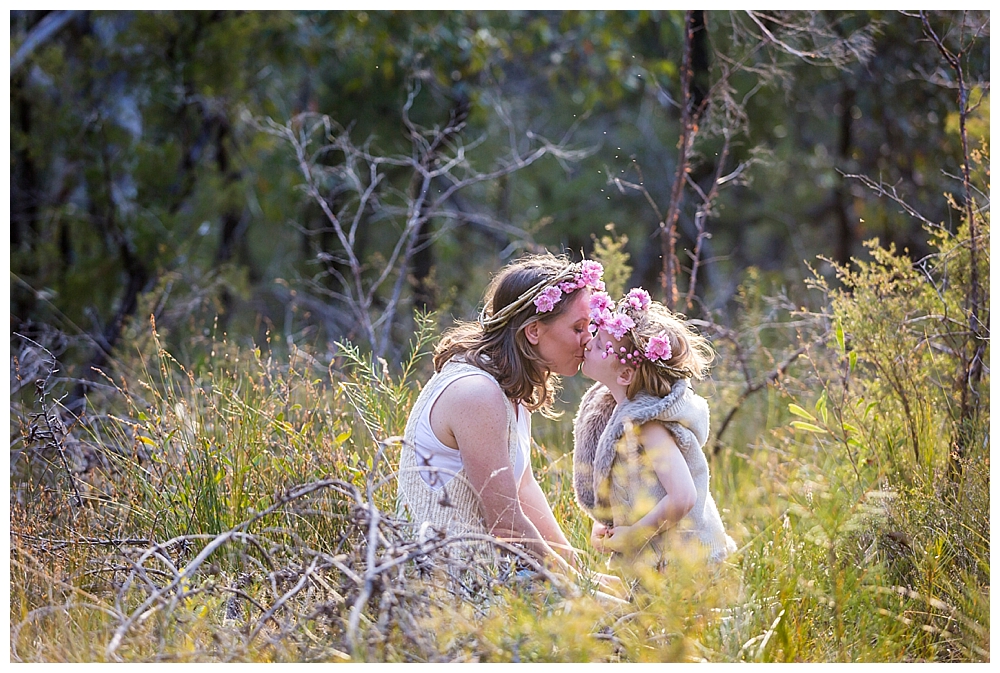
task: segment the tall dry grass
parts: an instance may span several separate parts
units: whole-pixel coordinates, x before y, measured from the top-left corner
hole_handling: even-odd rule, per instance
[[[206,339],[181,362],[163,348],[154,327],[136,345],[136,356],[121,355],[79,419],[60,407],[61,382],[39,344],[22,343],[12,362],[11,537],[11,661],[989,661],[989,488],[988,403],[969,431],[981,440],[964,460],[959,478],[950,470],[953,390],[942,377],[955,364],[932,322],[915,318],[955,309],[956,296],[937,291],[891,254],[858,272],[851,292],[822,288],[821,311],[803,311],[788,300],[764,295],[760,276],[743,286],[741,322],[715,341],[720,357],[713,380],[700,384],[712,407],[716,434],[729,408],[739,405],[717,445],[710,444],[713,495],[740,550],[714,571],[677,560],[664,574],[632,573],[633,599],[625,605],[599,600],[590,585],[553,577],[527,557],[471,567],[453,554],[456,540],[416,532],[394,517],[393,469],[408,408],[430,368],[425,354],[434,329],[423,319],[404,363],[378,362],[346,343],[326,364],[298,348],[283,356],[221,339]],[[568,380],[562,419],[536,421],[533,466],[559,520],[592,569],[604,570],[605,559],[588,549],[589,522],[572,500],[571,406],[587,382]],[[953,271],[961,268],[961,244],[944,238],[940,246]],[[880,372],[886,368],[921,384],[899,391]],[[892,336],[894,348],[863,347]],[[878,291],[883,311],[870,311]],[[746,394],[757,379],[771,383]],[[896,310],[911,328],[900,330]]]

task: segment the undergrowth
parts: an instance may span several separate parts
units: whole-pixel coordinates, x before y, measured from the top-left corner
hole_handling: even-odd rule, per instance
[[[933,236],[938,254],[921,266],[872,245],[872,261],[838,269],[841,285],[833,290],[817,275],[818,310],[810,311],[781,296],[764,296],[754,275],[741,290],[741,322],[711,334],[720,355],[712,381],[700,384],[713,409],[712,490],[739,551],[713,572],[678,562],[662,575],[629,576],[635,590],[626,605],[602,600],[587,583],[558,578],[517,552],[479,567],[462,561],[453,540],[413,528],[395,516],[393,468],[410,403],[430,371],[431,320],[420,319],[406,362],[389,365],[346,343],[326,364],[296,347],[280,358],[269,349],[206,338],[181,363],[165,349],[154,325],[114,362],[78,418],[62,407],[57,358],[39,342],[13,336],[11,416],[11,660],[16,661],[989,661],[989,369],[976,385],[977,414],[959,416],[963,340],[961,287],[968,265],[964,233]],[[588,549],[589,522],[572,499],[571,401],[585,382],[568,381],[562,419],[535,424],[534,469],[559,521],[593,570],[606,570],[603,558]]]

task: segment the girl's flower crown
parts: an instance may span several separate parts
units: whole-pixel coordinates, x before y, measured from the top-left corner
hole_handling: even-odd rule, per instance
[[[533,303],[538,314],[552,311],[555,306],[563,297],[579,289],[588,287],[599,293],[606,287],[602,279],[604,269],[600,263],[592,260],[584,260],[578,263],[570,264],[553,277],[544,279],[526,291],[517,299],[488,317],[485,306],[479,316],[479,323],[486,332],[501,328],[507,324],[513,316],[530,303]]]
[[[590,314],[594,331],[600,328],[620,342],[627,333],[636,347],[631,352],[624,346],[619,346],[619,352],[615,353],[613,344],[608,343],[603,358],[616,357],[623,364],[631,364],[637,367],[645,360],[676,377],[683,378],[691,378],[692,374],[687,368],[677,368],[667,364],[673,356],[668,335],[664,333],[652,336],[643,344],[644,339],[634,330],[638,323],[637,319],[649,308],[651,301],[649,294],[643,288],[634,288],[619,302],[617,311],[607,292],[595,292],[590,299]]]

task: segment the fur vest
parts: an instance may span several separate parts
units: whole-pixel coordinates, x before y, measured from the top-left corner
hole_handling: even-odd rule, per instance
[[[693,392],[687,379],[680,379],[674,385],[670,393],[663,398],[642,394],[617,406],[611,392],[598,382],[585,393],[574,423],[574,489],[577,501],[594,519],[608,525],[628,525],[635,522],[667,493],[651,468],[642,463],[642,447],[638,445],[636,432],[641,425],[652,420],[660,421],[674,438],[689,468],[696,491],[695,505],[676,527],[702,542],[712,560],[719,561],[737,549],[735,543],[726,533],[715,503],[709,491],[709,466],[703,450],[709,431],[709,409],[706,400]]]

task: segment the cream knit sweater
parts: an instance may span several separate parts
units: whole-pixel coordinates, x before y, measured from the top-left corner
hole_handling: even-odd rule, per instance
[[[720,561],[737,548],[734,542],[726,533],[715,503],[709,491],[709,467],[702,448],[706,442],[709,429],[709,409],[706,401],[692,391],[687,379],[679,379],[667,396],[661,398],[643,394],[617,405],[609,390],[601,383],[594,384],[584,395],[574,425],[574,489],[578,503],[595,519],[609,525],[629,525],[640,518],[667,493],[650,466],[645,464],[633,430],[650,420],[660,421],[673,436],[689,468],[696,492],[695,506],[676,526],[702,542],[711,560]]]
[[[426,522],[435,528],[448,534],[473,533],[487,534],[480,499],[468,479],[463,468],[439,490],[432,490],[420,475],[420,469],[426,466],[418,465],[414,447],[415,428],[420,415],[429,412],[428,406],[442,387],[450,381],[444,375],[458,369],[483,372],[480,368],[462,361],[451,360],[429,380],[419,395],[410,412],[404,434],[397,480],[397,515],[410,519],[418,529]],[[514,406],[504,394],[508,425],[507,441],[510,460],[514,464],[517,448],[517,432]],[[451,475],[441,475],[446,479]]]

